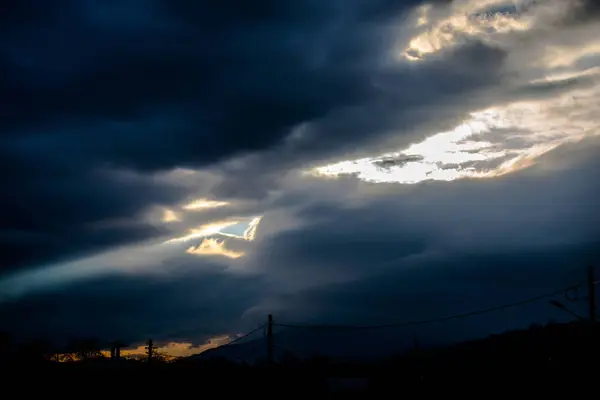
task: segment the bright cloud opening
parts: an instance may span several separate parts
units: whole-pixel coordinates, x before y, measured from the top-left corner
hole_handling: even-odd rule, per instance
[[[589,88],[548,100],[533,102],[516,102],[471,113],[471,117],[451,131],[438,133],[408,147],[402,151],[388,153],[378,156],[340,162],[315,168],[310,173],[317,176],[330,177],[350,175],[369,182],[413,184],[427,180],[450,181],[463,178],[492,178],[532,166],[538,157],[564,144],[600,134],[600,122],[594,117],[600,110],[600,85],[596,84]]]
[[[186,235],[168,240],[164,243],[182,242],[217,235],[250,241],[254,240],[256,233],[257,227],[262,217],[239,218],[214,222],[203,225],[198,228],[191,229]]]
[[[212,208],[216,208],[226,206],[231,203],[223,201],[218,201],[210,200],[202,198],[203,199],[198,199],[187,204],[182,207],[183,209],[193,211],[199,211]]]
[[[185,252],[189,254],[204,255],[220,255],[234,259],[242,257],[245,253],[244,252],[232,250],[226,247],[227,243],[227,239],[247,241],[254,241],[256,234],[258,225],[263,217],[240,218],[215,222],[203,225],[198,228],[191,229],[187,235],[167,240],[164,244],[180,242],[186,242],[197,239],[203,239],[199,245],[189,247]]]

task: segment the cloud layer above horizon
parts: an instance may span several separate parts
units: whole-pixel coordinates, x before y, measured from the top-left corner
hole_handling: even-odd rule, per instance
[[[60,4],[10,0],[0,19],[0,161],[5,172],[0,205],[0,319],[18,335],[43,334],[56,338],[90,335],[139,343],[147,338],[201,345],[259,325],[269,311],[287,320],[353,322],[403,320],[416,316],[434,317],[545,290],[572,277],[573,268],[597,261],[600,224],[597,208],[600,135],[600,10],[593,0],[317,1],[151,1],[126,0],[111,2],[68,0]],[[397,307],[406,301],[416,305],[409,311]]]

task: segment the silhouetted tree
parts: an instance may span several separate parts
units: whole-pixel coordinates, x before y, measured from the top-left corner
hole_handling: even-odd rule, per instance
[[[99,344],[97,340],[92,338],[79,338],[71,341],[67,347],[68,349],[67,353],[75,354],[79,361],[86,361],[94,359],[105,358],[101,352]]]
[[[169,361],[169,356],[162,352],[156,349],[155,349],[152,354],[152,362],[157,363],[164,363],[168,361]]]

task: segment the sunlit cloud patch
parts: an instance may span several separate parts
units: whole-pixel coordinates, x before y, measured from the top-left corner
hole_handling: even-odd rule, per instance
[[[185,210],[190,211],[200,211],[213,208],[223,207],[228,205],[231,203],[224,201],[219,201],[204,199],[197,199],[181,207]]]
[[[184,251],[188,254],[203,256],[220,256],[232,259],[241,258],[246,252],[226,247],[233,241],[239,243],[247,243],[255,240],[257,229],[262,217],[254,217],[238,218],[206,224],[191,230],[187,235],[169,240],[165,242],[147,243],[136,246],[130,246],[69,262],[50,265],[37,269],[18,271],[11,275],[7,275],[0,282],[0,302],[26,294],[32,291],[80,280],[84,280],[112,273],[137,273],[152,272],[143,266],[156,262],[161,262],[174,253],[163,247],[167,244],[174,244],[199,240],[200,244],[190,246]],[[181,251],[175,246],[170,250]]]
[[[392,149],[388,152],[358,159],[350,159],[319,166],[305,172],[318,177],[352,176],[367,182],[413,184],[429,180],[446,181],[469,178],[493,178],[531,167],[543,155],[569,142],[576,142],[599,134],[600,126],[597,117],[600,111],[600,28],[589,25],[574,26],[563,32],[552,28],[556,22],[562,20],[585,2],[574,0],[525,1],[490,0],[484,1],[458,0],[444,6],[425,5],[415,9],[412,37],[403,39],[406,46],[400,53],[406,60],[427,62],[428,56],[476,41],[505,50],[507,55],[505,75],[512,76],[499,91],[506,90],[497,104],[478,110],[474,109],[464,121],[449,131],[429,133],[425,138],[402,149]],[[568,38],[576,34],[577,41]],[[411,132],[397,132],[403,135]]]
[[[225,247],[225,242],[223,239],[213,238],[206,238],[197,246],[193,246],[187,249],[186,253],[190,254],[201,255],[221,255],[230,258],[234,259],[242,257],[245,253],[240,251],[236,251],[229,249]]]
[[[532,166],[540,156],[564,144],[600,134],[600,123],[593,116],[600,111],[600,86],[596,85],[591,88],[548,100],[532,102],[516,102],[471,113],[470,118],[450,131],[435,134],[400,151],[359,159],[343,161],[318,167],[308,172],[320,177],[354,176],[359,179],[370,182],[412,184],[428,180],[450,181],[463,178],[490,178],[500,176]]]
[[[410,61],[416,61],[423,60],[429,55],[475,40],[491,45],[502,45],[504,41],[515,39],[509,35],[518,35],[556,21],[565,16],[573,7],[579,5],[578,1],[558,0],[535,1],[531,0],[458,0],[443,8],[436,8],[429,4],[417,8],[415,18],[418,33],[409,40],[408,44],[400,53],[402,57]]]
[[[236,218],[222,221],[218,221],[202,225],[200,227],[190,229],[186,235],[168,240],[164,243],[185,242],[196,239],[204,238],[215,235],[250,241],[254,240],[256,233],[256,231],[262,217],[256,217]]]
[[[236,337],[233,335],[221,335],[207,340],[204,344],[200,344],[196,345],[190,342],[169,342],[157,347],[156,353],[169,357],[187,357],[198,354],[208,350],[213,349],[226,344]],[[124,348],[120,350],[121,357],[128,358],[143,358],[147,356],[146,344],[143,344],[136,347],[128,348]],[[100,352],[106,357],[110,357],[110,351],[106,350]],[[77,359],[75,353],[67,360]]]
[[[168,240],[164,244],[183,242],[187,242],[200,239],[203,240],[196,246],[192,246],[187,249],[185,253],[197,255],[219,255],[234,259],[241,257],[246,253],[230,249],[226,247],[228,240],[247,241],[254,241],[257,229],[262,217],[258,217],[238,218],[228,220],[209,223],[196,228],[190,229],[186,235]]]
[[[180,217],[178,216],[176,212],[170,209],[164,209],[163,214],[162,221],[166,223],[180,221]]]

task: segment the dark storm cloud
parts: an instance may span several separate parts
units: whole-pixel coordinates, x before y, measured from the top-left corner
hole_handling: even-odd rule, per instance
[[[346,153],[351,149],[362,148],[378,135],[383,136],[393,130],[407,143],[415,138],[410,135],[422,125],[432,125],[432,115],[447,124],[455,118],[460,118],[478,102],[478,107],[483,106],[482,99],[476,96],[477,92],[502,82],[501,68],[505,54],[502,50],[476,42],[446,53],[441,57],[417,68],[410,64],[398,65],[390,70],[379,71],[370,78],[375,91],[368,100],[359,106],[341,110],[329,118],[320,119],[313,127],[308,129],[295,148],[295,152],[308,153],[314,158],[333,155],[332,153]],[[465,94],[470,94],[472,98],[465,98]]]
[[[113,340],[122,340],[131,346],[150,337],[159,341],[179,340],[200,343],[210,337],[255,327],[257,321],[240,319],[249,302],[255,302],[261,290],[260,280],[252,277],[233,277],[220,272],[200,273],[189,269],[184,275],[155,277],[113,276],[71,286],[55,291],[45,291],[14,303],[0,304],[1,328],[12,333],[19,341],[39,337],[61,343],[74,338],[97,338],[104,346]]]
[[[305,222],[302,227],[257,241],[258,247],[243,264],[250,274],[232,274],[199,269],[187,258],[180,267],[165,274],[122,276],[102,279],[20,299],[0,306],[0,321],[10,322],[10,332],[45,335],[55,338],[92,335],[108,342],[116,337],[136,343],[150,336],[160,340],[190,340],[201,344],[205,338],[258,325],[267,313],[274,312],[279,322],[373,324],[443,316],[518,300],[579,282],[585,277],[583,267],[598,260],[597,214],[592,200],[600,190],[589,178],[597,171],[597,160],[589,159],[579,165],[548,174],[541,167],[498,181],[454,183],[457,188],[441,183],[413,187],[402,196],[395,192],[370,199],[369,206],[349,206],[340,199],[306,205],[300,201],[296,214]],[[436,327],[445,337],[460,338],[562,317],[545,303]],[[557,155],[559,160],[578,152],[575,145]],[[511,192],[511,201],[494,194]],[[416,331],[431,334],[430,329]],[[440,196],[441,187],[448,193]]]
[[[257,258],[251,261],[252,265],[266,276],[267,280],[275,283],[280,291],[297,290],[306,286],[321,285],[339,281],[352,281],[368,276],[398,260],[420,254],[428,249],[427,236],[414,225],[407,229],[400,225],[390,224],[388,215],[365,209],[344,209],[334,204],[318,204],[303,210],[298,216],[309,223],[300,229],[281,233],[271,239],[259,244],[261,248],[257,250]]]
[[[2,270],[12,269],[39,263],[54,262],[110,247],[144,239],[161,234],[161,228],[134,219],[148,203],[168,203],[176,200],[183,194],[182,190],[143,180],[120,180],[108,173],[77,169],[75,164],[72,171],[68,165],[63,168],[55,162],[32,158],[27,160],[23,158],[10,163],[13,172],[4,177],[4,187],[1,198],[2,212],[2,225],[0,235],[3,239],[0,244]],[[122,219],[130,222],[112,226],[108,223],[96,227],[95,223],[104,219],[117,220]],[[8,159],[15,154],[7,154]]]
[[[41,23],[35,18],[16,27],[3,40],[6,73],[2,84],[4,101],[3,118],[5,130],[21,135],[46,129],[47,124],[59,124],[58,131],[49,139],[58,149],[74,147],[84,151],[89,163],[106,162],[148,168],[167,168],[175,164],[203,164],[240,151],[260,149],[278,141],[296,123],[322,115],[334,107],[362,100],[369,91],[368,75],[381,59],[385,44],[377,42],[377,29],[369,26],[371,14],[362,15],[360,3],[323,5],[319,2],[301,2],[295,6],[264,4],[252,7],[238,2],[216,6],[200,2],[158,2],[151,5],[130,1],[113,9],[95,2],[75,2],[47,15]],[[149,133],[146,122],[158,112],[168,125]],[[125,24],[99,17],[98,13],[111,11],[118,16],[127,11]],[[111,122],[123,122],[124,127],[107,125],[100,134],[94,134],[92,126],[105,124]],[[65,125],[78,131],[85,141],[64,133]]]
[[[422,138],[425,132],[440,132],[455,127],[472,109],[493,105],[502,95],[487,96],[481,93],[504,82],[501,68],[506,54],[500,49],[475,42],[454,50],[444,52],[443,56],[418,67],[408,64],[397,64],[392,68],[374,69],[368,78],[372,89],[360,102],[350,106],[341,105],[321,118],[317,118],[297,127],[290,139],[256,157],[251,157],[233,167],[223,167],[223,180],[214,189],[214,193],[220,196],[229,196],[233,194],[240,197],[259,198],[278,187],[285,171],[326,160],[362,157],[379,152],[394,150]],[[524,89],[515,94],[522,97],[531,96],[528,90]]]
[[[413,186],[372,185],[348,180],[317,182],[288,175],[288,171],[314,162],[400,147],[455,126],[473,109],[513,100],[549,98],[588,82],[578,78],[558,84],[532,84],[504,70],[509,46],[483,44],[476,36],[463,45],[444,49],[423,62],[409,64],[391,55],[403,23],[402,12],[418,1],[219,1],[105,2],[76,0],[33,7],[33,2],[10,2],[0,21],[0,166],[5,171],[0,202],[0,262],[3,270],[69,259],[168,232],[143,221],[142,214],[152,205],[175,206],[199,193],[259,203],[214,210],[171,225],[181,229],[236,213],[266,214],[248,254],[224,274],[213,272],[224,263],[184,253],[185,247],[136,256],[126,246],[109,267],[123,272],[137,262],[133,276],[100,279],[0,305],[0,319],[18,334],[38,334],[58,338],[94,335],[102,339],[143,340],[151,335],[158,340],[198,340],[237,329],[241,314],[261,321],[273,310],[284,319],[366,323],[466,311],[481,300],[501,300],[513,284],[515,296],[551,286],[533,277],[544,263],[560,270],[570,260],[578,265],[598,258],[590,250],[598,237],[596,165],[593,161],[561,170],[538,168],[494,180],[431,182]],[[200,178],[180,185],[150,173],[181,167],[205,167]],[[45,275],[24,275],[1,283],[20,283],[19,294],[66,273],[60,268]],[[277,212],[297,219],[286,232],[278,224]],[[75,264],[106,271],[103,257]],[[510,66],[520,71],[529,59],[515,56]],[[581,148],[564,157],[583,161]],[[169,270],[182,261],[187,272]],[[410,303],[410,312],[393,310]],[[176,251],[183,257],[164,261]],[[165,273],[153,275],[157,263]],[[263,276],[256,280],[241,272]]]
[[[581,300],[585,293],[586,264],[600,257],[597,242],[583,246],[568,246],[550,249],[534,250],[511,254],[497,253],[461,254],[425,259],[417,266],[386,270],[360,280],[332,284],[272,298],[270,306],[277,305],[276,319],[279,323],[380,325],[441,318],[516,302],[562,289],[574,284],[583,283],[581,290],[568,292],[569,297],[577,296]],[[546,299],[518,307],[510,308],[467,318],[401,328],[367,330],[354,336],[368,341],[369,333],[373,334],[376,341],[387,340],[387,348],[404,340],[404,344],[410,344],[415,333],[424,345],[462,340],[512,329],[525,328],[532,323],[572,320],[571,316],[551,306]],[[584,302],[569,303],[564,294],[558,294],[554,299],[568,304],[578,314],[585,315],[586,307]],[[258,308],[257,316],[265,310]],[[332,334],[342,336],[335,329]],[[309,335],[310,331],[303,331],[302,335]]]
[[[538,247],[524,247],[518,250],[466,248],[455,252],[435,252],[425,253],[413,260],[394,257],[389,246],[383,257],[361,250],[362,246],[355,244],[346,248],[353,261],[337,271],[338,277],[333,277],[326,272],[315,272],[300,258],[290,265],[278,264],[288,276],[277,283],[278,288],[247,313],[256,318],[268,312],[274,312],[276,321],[285,324],[317,324],[382,325],[441,318],[517,302],[577,284],[584,284],[581,288],[569,292],[569,298],[575,296],[581,300],[585,294],[586,266],[600,260],[599,241],[578,245],[565,245]],[[353,331],[353,342],[358,340],[373,351],[371,341],[378,342],[386,354],[394,346],[411,344],[415,334],[423,345],[440,344],[526,327],[532,323],[572,320],[572,317],[548,304],[550,298],[524,305],[466,318],[436,323],[397,328]],[[586,307],[584,302],[568,303],[564,293],[552,298],[567,303],[578,314],[585,315]],[[317,332],[297,329],[293,331],[301,337],[292,344],[299,347]],[[324,330],[316,334],[332,335],[332,346],[344,338],[344,331]],[[297,287],[290,291],[282,282],[301,281],[305,289]],[[352,267],[361,264],[364,275],[354,275]],[[400,240],[396,245],[400,255],[405,247]],[[395,263],[380,265],[386,256]],[[345,342],[346,351],[354,346]],[[317,341],[325,340],[316,336]]]
[[[2,269],[54,260],[66,256],[66,249],[73,256],[114,243],[138,239],[152,234],[152,227],[135,227],[132,231],[110,232],[110,239],[86,232],[82,226],[141,212],[146,205],[173,202],[181,193],[157,184],[140,187],[126,183],[115,183],[95,172],[101,168],[168,169],[177,166],[211,164],[238,153],[267,148],[286,136],[293,125],[321,116],[340,106],[364,102],[374,94],[368,78],[388,51],[377,26],[397,17],[411,2],[299,2],[284,5],[277,2],[230,2],[217,3],[180,1],[149,2],[129,1],[120,2],[72,1],[42,5],[13,1],[4,5],[0,34],[0,135],[0,165],[5,172],[0,207],[4,236],[15,237],[2,245]],[[20,243],[25,236],[51,239],[29,252]]]

